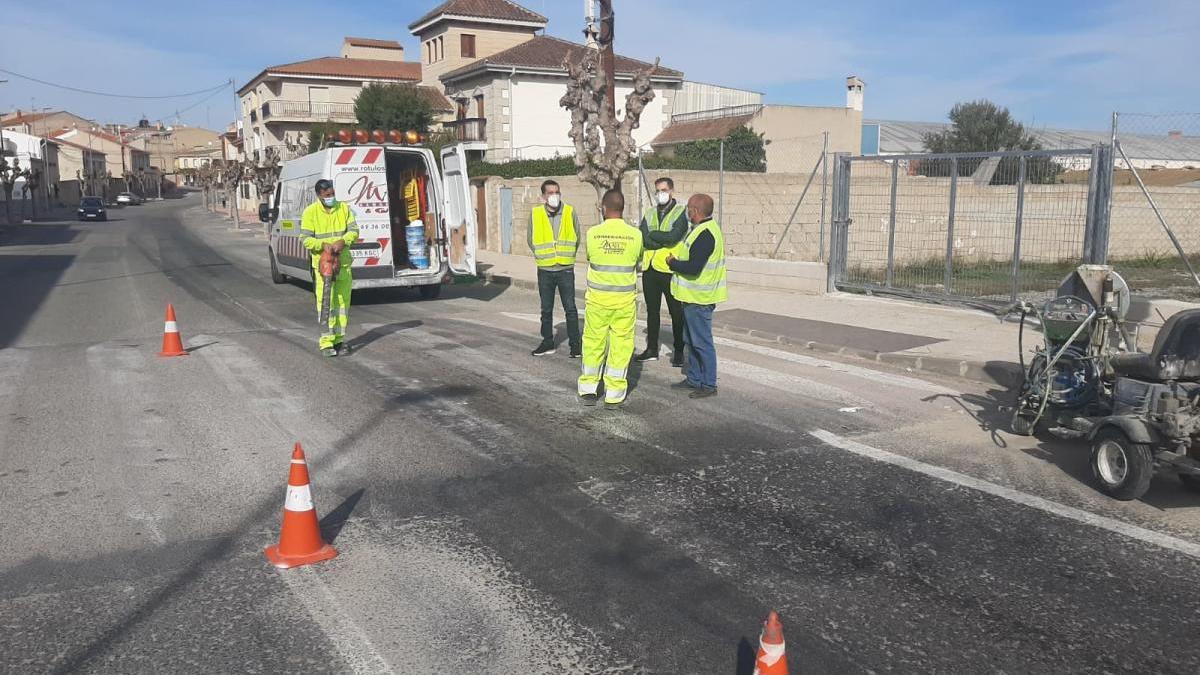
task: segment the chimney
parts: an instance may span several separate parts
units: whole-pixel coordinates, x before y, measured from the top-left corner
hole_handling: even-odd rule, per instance
[[[847,92],[847,97],[846,108],[855,110],[859,112],[863,111],[864,90],[865,84],[861,79],[856,76],[852,75],[846,78]]]
[[[354,58],[400,62],[404,62],[404,49],[398,41],[364,38],[346,37],[343,42],[341,53],[342,58]]]

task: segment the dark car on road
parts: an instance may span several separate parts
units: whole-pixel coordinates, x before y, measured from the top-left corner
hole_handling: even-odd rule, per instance
[[[91,220],[107,221],[107,214],[104,205],[103,199],[99,197],[84,197],[81,201],[78,210],[78,217],[80,221]]]

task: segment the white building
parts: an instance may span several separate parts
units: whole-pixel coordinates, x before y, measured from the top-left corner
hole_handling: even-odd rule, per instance
[[[55,187],[59,182],[59,144],[54,140],[15,131],[4,131],[2,135],[2,150],[5,160],[10,164],[17,163],[21,169],[29,169],[38,173],[37,187],[32,190],[28,188],[26,179],[22,177],[15,182],[13,191],[14,211],[18,208],[14,203],[28,200],[39,210],[55,202]],[[0,201],[6,196],[0,190]]]
[[[558,103],[566,91],[568,75],[563,61],[580,59],[586,46],[539,34],[546,28],[547,18],[507,0],[448,0],[409,26],[422,45],[424,84],[439,83],[456,106],[455,120],[445,124],[473,149],[483,151],[491,162],[574,154],[569,136],[571,114]],[[639,144],[648,143],[669,123],[677,94],[683,86],[683,73],[659,65],[650,76],[657,96],[643,113],[634,137]],[[652,64],[618,55],[616,59],[617,108],[632,88],[634,73],[653,68]]]

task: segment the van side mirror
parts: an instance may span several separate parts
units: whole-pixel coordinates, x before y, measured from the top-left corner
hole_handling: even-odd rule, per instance
[[[267,223],[273,222],[277,217],[277,211],[269,206],[270,205],[264,203],[259,205],[258,215],[260,222]]]

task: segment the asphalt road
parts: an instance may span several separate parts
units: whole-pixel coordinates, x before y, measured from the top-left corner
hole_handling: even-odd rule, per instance
[[[312,293],[302,284],[271,284],[264,240],[201,211],[192,197],[115,211],[109,223],[24,225],[0,238],[0,510],[0,670],[5,672],[204,673],[301,672],[640,673],[751,673],[759,625],[769,608],[781,612],[793,672],[1127,672],[1194,673],[1200,670],[1200,499],[1161,477],[1145,501],[1122,505],[1097,494],[1087,481],[1085,451],[1073,445],[1009,437],[997,429],[1003,395],[953,381],[926,381],[743,340],[721,339],[721,395],[696,403],[667,386],[680,378],[663,360],[638,371],[631,399],[620,411],[580,407],[573,394],[579,361],[528,356],[537,341],[536,294],[502,286],[456,284],[428,303],[406,292],[356,293],[351,318],[352,357],[319,358]],[[322,526],[341,556],[318,566],[282,572],[268,566],[261,550],[277,536],[291,447],[298,440],[307,449]],[[174,302],[189,357],[158,359],[164,306]]]

